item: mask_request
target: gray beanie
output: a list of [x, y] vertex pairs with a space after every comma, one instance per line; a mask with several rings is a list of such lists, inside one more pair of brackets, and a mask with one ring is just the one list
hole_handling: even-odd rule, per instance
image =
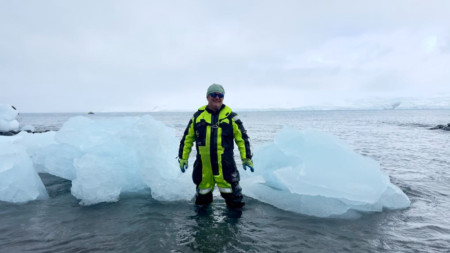
[[206, 96], [207, 96], [212, 93], [217, 93], [215, 92], [221, 93], [225, 95], [225, 92], [223, 86], [219, 84], [215, 84], [215, 83], [211, 85], [210, 85], [207, 90]]

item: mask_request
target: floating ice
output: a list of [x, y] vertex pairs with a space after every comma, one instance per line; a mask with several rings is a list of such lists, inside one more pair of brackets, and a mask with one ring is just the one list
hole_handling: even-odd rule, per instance
[[10, 105], [6, 105], [0, 104], [0, 132], [17, 131], [18, 131], [19, 127], [19, 123], [16, 119], [18, 112]]
[[66, 161], [61, 162], [61, 157], [67, 156], [67, 149], [73, 150], [63, 145], [56, 145], [55, 138], [56, 132], [50, 131], [45, 133], [33, 134], [25, 132], [21, 132], [15, 136], [17, 138], [15, 142], [26, 146], [27, 152], [30, 156], [34, 164], [35, 169], [39, 172], [45, 172], [66, 179], [71, 180], [74, 178], [73, 173], [74, 173], [73, 169], [67, 168], [69, 164], [73, 163], [73, 157], [76, 155], [71, 153], [70, 154]]
[[101, 202], [109, 202], [118, 200], [120, 193], [127, 192], [136, 192], [150, 187], [152, 197], [158, 200], [170, 201], [175, 200], [187, 200], [192, 198], [194, 188], [188, 177], [181, 177], [174, 156], [177, 150], [178, 141], [175, 137], [174, 130], [155, 120], [150, 115], [141, 117], [128, 117], [109, 119], [93, 119], [85, 117], [75, 117], [66, 122], [62, 128], [56, 133], [55, 144], [47, 146], [36, 157], [36, 162], [42, 165], [47, 172], [72, 180], [72, 194], [81, 200], [81, 204], [89, 205]]
[[357, 215], [356, 211], [380, 211], [384, 208], [394, 209], [405, 208], [411, 204], [408, 198], [398, 187], [390, 183], [388, 176], [381, 171], [378, 163], [372, 159], [357, 154], [343, 142], [330, 135], [312, 130], [301, 131], [296, 129], [284, 128], [275, 138], [273, 143], [266, 145], [255, 152], [254, 161], [261, 175], [241, 181], [245, 192], [249, 196], [283, 209], [313, 216], [326, 217], [348, 216]]
[[[79, 199], [81, 204], [89, 205], [104, 202], [118, 201], [120, 193], [135, 192], [150, 188], [153, 198], [164, 201], [185, 200], [191, 199], [194, 193], [194, 187], [189, 176], [181, 175], [175, 157], [178, 147], [179, 140], [176, 139], [174, 130], [155, 120], [150, 115], [141, 117], [129, 117], [105, 119], [92, 119], [84, 117], [75, 117], [68, 120], [58, 132], [50, 132], [38, 134], [33, 134], [22, 132], [15, 136], [5, 137], [0, 154], [10, 158], [11, 154], [2, 150], [16, 150], [20, 145], [20, 156], [15, 156], [14, 164], [29, 163], [31, 158], [37, 171], [44, 172], [67, 179], [72, 181], [72, 194]], [[0, 182], [0, 189], [14, 191], [5, 175]], [[10, 165], [10, 161], [4, 158], [2, 166]], [[30, 167], [20, 167], [31, 169], [37, 175], [31, 163]], [[17, 202], [13, 199], [5, 199], [1, 200]], [[39, 176], [35, 179], [42, 185]], [[16, 180], [24, 180], [22, 177]]]
[[[32, 164], [40, 172], [46, 172], [72, 181], [72, 194], [83, 204], [88, 205], [103, 202], [117, 201], [121, 193], [136, 192], [150, 188], [153, 198], [164, 201], [189, 200], [194, 196], [194, 186], [188, 173], [182, 175], [173, 156], [177, 152], [179, 140], [175, 136], [174, 130], [155, 120], [150, 116], [101, 119], [82, 117], [74, 117], [67, 121], [59, 131], [36, 134], [22, 132], [15, 136], [0, 138], [0, 200], [12, 202], [21, 202], [47, 197], [46, 191]], [[282, 209], [319, 217], [346, 217], [357, 215], [357, 211], [378, 212], [384, 208], [395, 209], [408, 207], [410, 202], [407, 196], [397, 187], [391, 183], [388, 176], [381, 171], [378, 163], [372, 159], [357, 154], [343, 142], [330, 135], [311, 130], [301, 131], [285, 127], [275, 138], [273, 142], [257, 150], [254, 157], [256, 172], [250, 176], [241, 178], [244, 194]]]
[[33, 167], [33, 164], [26, 151], [25, 147], [21, 145], [12, 142], [17, 138], [6, 137], [0, 136], [0, 201], [5, 201], [15, 203], [21, 203], [38, 199], [44, 199], [48, 197], [46, 190], [39, 176]]

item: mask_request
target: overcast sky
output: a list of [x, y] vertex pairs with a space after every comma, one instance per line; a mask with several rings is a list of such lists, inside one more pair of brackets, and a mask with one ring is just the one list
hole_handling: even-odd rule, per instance
[[0, 0], [0, 104], [13, 104], [22, 112], [80, 112], [178, 110], [192, 111], [206, 103], [206, 89], [212, 83], [221, 83], [226, 89], [225, 103], [233, 108], [285, 108], [324, 105], [338, 105], [352, 99], [409, 97], [428, 98], [439, 96], [450, 96], [450, 1], [417, 0], [345, 1], [220, 1], [216, 0], [192, 1], [100, 1], [47, 1]]

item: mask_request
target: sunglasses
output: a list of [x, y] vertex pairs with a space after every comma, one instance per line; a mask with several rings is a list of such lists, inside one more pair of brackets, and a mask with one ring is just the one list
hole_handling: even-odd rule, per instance
[[209, 95], [213, 98], [220, 97], [218, 98], [223, 98], [224, 96], [225, 95], [221, 93], [215, 94], [217, 93], [210, 93]]

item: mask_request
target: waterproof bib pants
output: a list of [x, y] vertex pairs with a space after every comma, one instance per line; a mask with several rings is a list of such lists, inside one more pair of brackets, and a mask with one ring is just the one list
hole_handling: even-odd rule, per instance
[[241, 187], [239, 185], [240, 178], [234, 158], [234, 142], [238, 147], [241, 159], [251, 158], [251, 151], [247, 133], [239, 117], [228, 107], [224, 105], [218, 112], [213, 112], [204, 106], [199, 108], [190, 121], [180, 142], [179, 155], [181, 159], [188, 159], [194, 142], [196, 146], [197, 154], [193, 167], [193, 180], [197, 187], [196, 204], [205, 205], [212, 202], [212, 193], [216, 183], [228, 206], [238, 206], [242, 201]]

